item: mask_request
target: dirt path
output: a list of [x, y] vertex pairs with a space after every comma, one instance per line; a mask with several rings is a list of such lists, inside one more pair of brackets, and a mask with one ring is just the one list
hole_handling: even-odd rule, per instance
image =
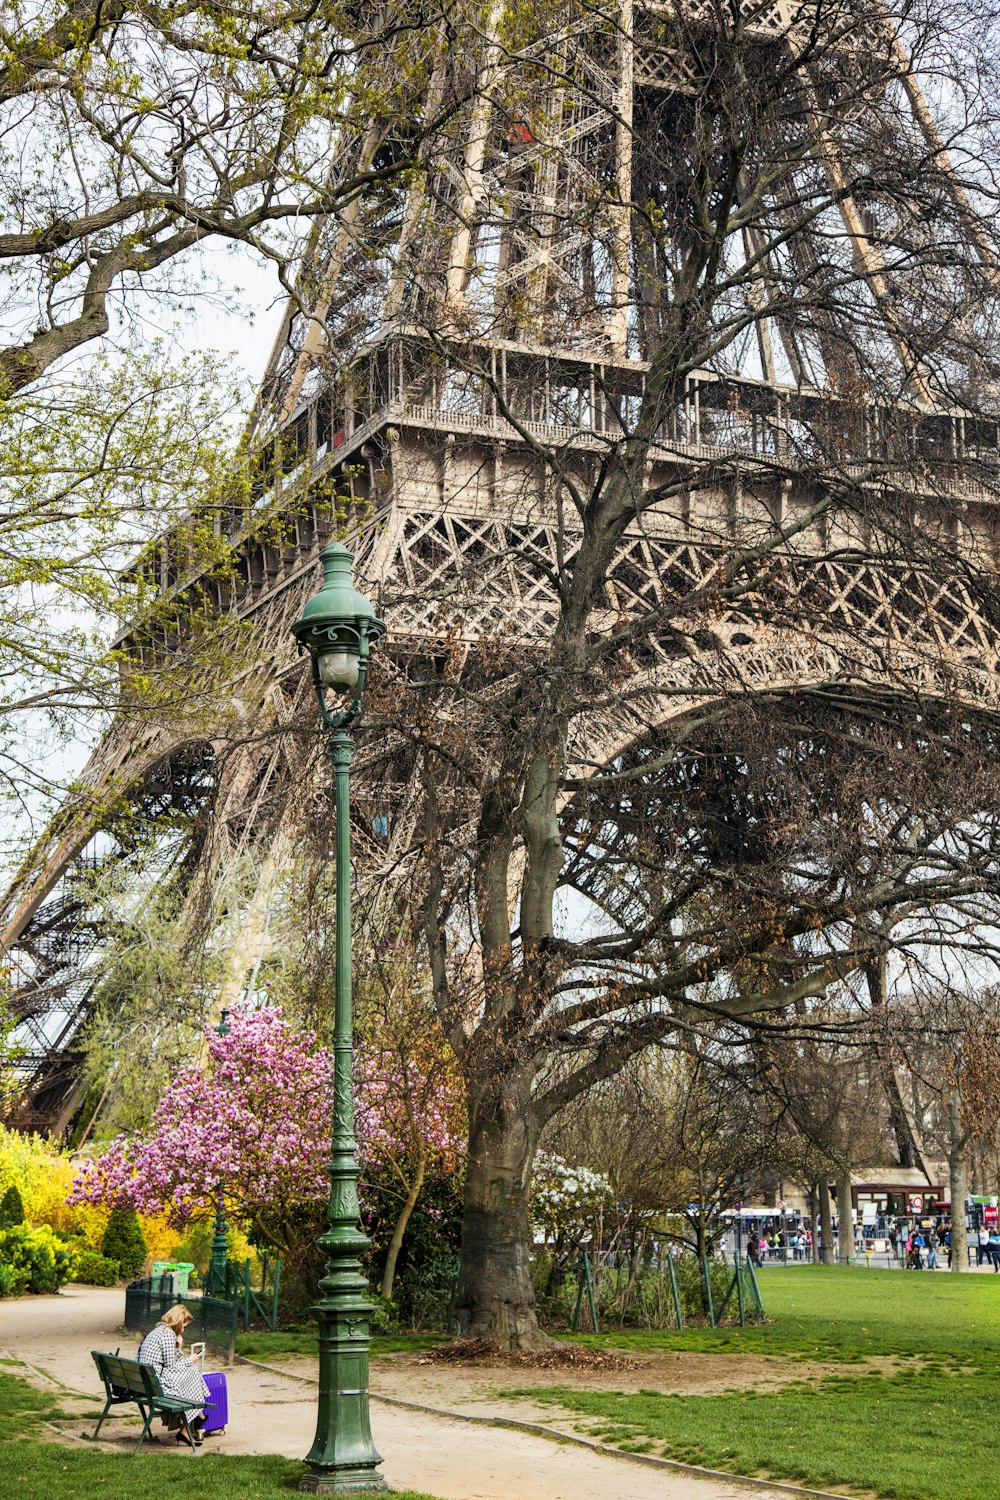
[[[653, 1500], [746, 1500], [751, 1493], [763, 1500], [781, 1500], [787, 1490], [745, 1487], [737, 1481], [706, 1479], [657, 1468], [528, 1435], [372, 1402], [372, 1422], [376, 1443], [385, 1457], [384, 1474], [393, 1488], [413, 1488], [447, 1500]], [[91, 1349], [134, 1351], [135, 1336], [121, 1333], [122, 1291], [71, 1287], [59, 1295], [0, 1302], [0, 1353], [25, 1364], [37, 1383], [51, 1382], [88, 1395], [79, 1411], [98, 1409]], [[315, 1387], [287, 1373], [240, 1364], [228, 1373], [231, 1421], [226, 1436], [206, 1441], [211, 1451], [301, 1457], [311, 1444], [315, 1418]], [[375, 1369], [373, 1385], [391, 1385], [393, 1397], [433, 1403], [433, 1390], [398, 1367], [387, 1381]], [[124, 1448], [135, 1429], [121, 1420], [110, 1424], [113, 1446]], [[474, 1392], [468, 1406], [480, 1416], [499, 1414], [483, 1392]], [[170, 1449], [172, 1459], [193, 1461], [186, 1451]], [[65, 1426], [75, 1436], [87, 1425], [82, 1420]], [[511, 1372], [511, 1384], [528, 1384]], [[532, 1419], [522, 1406], [519, 1415]]]

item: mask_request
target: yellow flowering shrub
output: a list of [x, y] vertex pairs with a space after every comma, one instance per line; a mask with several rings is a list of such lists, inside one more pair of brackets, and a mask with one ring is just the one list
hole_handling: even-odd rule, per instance
[[[81, 1246], [100, 1254], [110, 1212], [109, 1207], [84, 1202], [70, 1206], [65, 1202], [77, 1172], [68, 1152], [57, 1148], [41, 1136], [19, 1134], [0, 1125], [0, 1198], [9, 1186], [16, 1186], [21, 1193], [27, 1222], [32, 1226], [46, 1226], [79, 1241]], [[151, 1260], [190, 1260], [203, 1272], [207, 1269], [213, 1231], [212, 1221], [192, 1225], [185, 1235], [179, 1235], [177, 1227], [170, 1225], [165, 1211], [154, 1215], [138, 1215]], [[230, 1258], [240, 1263], [256, 1254], [241, 1231], [231, 1225], [228, 1234]]]

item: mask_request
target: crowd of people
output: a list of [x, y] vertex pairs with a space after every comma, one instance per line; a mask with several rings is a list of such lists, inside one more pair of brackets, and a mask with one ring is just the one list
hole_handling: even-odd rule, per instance
[[786, 1259], [790, 1250], [793, 1261], [811, 1260], [813, 1239], [812, 1232], [809, 1228], [793, 1228], [748, 1234], [747, 1253], [750, 1259], [758, 1265], [767, 1260]]
[[[904, 1239], [905, 1266], [909, 1269], [935, 1269], [940, 1263], [939, 1252], [946, 1255], [948, 1267], [952, 1264], [950, 1220], [939, 1220], [928, 1226], [915, 1226]], [[1000, 1273], [1000, 1230], [983, 1225], [969, 1233], [969, 1245], [976, 1250], [976, 1263], [979, 1267], [986, 1263], [992, 1266], [994, 1272]], [[894, 1254], [898, 1254], [899, 1235], [892, 1227], [888, 1233]]]
[[1000, 1273], [1000, 1231], [996, 1226], [989, 1230], [986, 1226], [982, 1226], [975, 1232], [974, 1239], [977, 1265], [980, 1266], [987, 1262], [991, 1265], [995, 1273]]
[[[876, 1238], [888, 1242], [890, 1258], [901, 1262], [907, 1270], [936, 1269], [943, 1264], [951, 1265], [952, 1254], [950, 1218], [940, 1218], [907, 1227], [888, 1217], [883, 1226], [856, 1226], [854, 1241], [855, 1253], [859, 1255], [876, 1244]], [[810, 1261], [813, 1257], [814, 1231], [804, 1223], [778, 1227], [747, 1228], [746, 1253], [751, 1262], [757, 1265], [778, 1260]], [[982, 1226], [969, 1232], [969, 1247], [975, 1250], [977, 1266], [989, 1265], [1000, 1275], [1000, 1228]], [[817, 1255], [821, 1250], [821, 1235], [816, 1231]]]

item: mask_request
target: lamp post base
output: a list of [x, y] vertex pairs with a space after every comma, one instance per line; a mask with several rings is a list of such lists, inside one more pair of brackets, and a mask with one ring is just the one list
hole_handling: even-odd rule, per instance
[[[319, 1396], [316, 1436], [305, 1463], [310, 1467], [297, 1486], [301, 1491], [324, 1494], [374, 1493], [385, 1491], [387, 1484], [379, 1469], [382, 1459], [372, 1440], [369, 1412], [369, 1319], [371, 1308], [362, 1290], [367, 1285], [356, 1269], [357, 1261], [353, 1256], [338, 1267], [332, 1259], [327, 1285], [340, 1283], [336, 1291], [314, 1308], [319, 1328]], [[350, 1253], [363, 1237], [356, 1231], [342, 1232], [347, 1242], [335, 1246]]]
[[373, 1471], [355, 1469], [338, 1471], [324, 1474], [310, 1473], [304, 1476], [297, 1486], [298, 1491], [319, 1494], [363, 1494], [385, 1493], [388, 1488], [387, 1483], [383, 1476]]

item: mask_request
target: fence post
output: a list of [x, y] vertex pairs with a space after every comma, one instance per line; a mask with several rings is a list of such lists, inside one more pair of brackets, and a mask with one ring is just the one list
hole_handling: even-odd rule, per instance
[[583, 1272], [586, 1285], [589, 1306], [594, 1334], [598, 1334], [599, 1330], [596, 1306], [588, 1252], [584, 1248], [582, 1255]]
[[683, 1331], [684, 1326], [679, 1295], [676, 1278], [673, 1255], [668, 1252], [668, 1267], [671, 1286], [672, 1298], [674, 1305], [678, 1331]]
[[448, 1310], [447, 1326], [446, 1330], [449, 1336], [456, 1332], [459, 1336], [461, 1332], [461, 1325], [454, 1315], [454, 1299], [457, 1292], [461, 1270], [461, 1260], [459, 1259], [456, 1263], [452, 1281]]
[[280, 1257], [275, 1260], [274, 1271], [271, 1325], [271, 1332], [277, 1331], [280, 1279], [281, 1275], [282, 1263]]
[[578, 1264], [578, 1289], [574, 1312], [571, 1322], [571, 1332], [575, 1333], [579, 1331], [579, 1326], [584, 1288], [583, 1271], [583, 1252], [581, 1252], [581, 1258]]
[[711, 1288], [708, 1260], [707, 1256], [702, 1256], [701, 1260], [706, 1296], [706, 1300], [710, 1324], [711, 1327], [715, 1327], [715, 1321]]

